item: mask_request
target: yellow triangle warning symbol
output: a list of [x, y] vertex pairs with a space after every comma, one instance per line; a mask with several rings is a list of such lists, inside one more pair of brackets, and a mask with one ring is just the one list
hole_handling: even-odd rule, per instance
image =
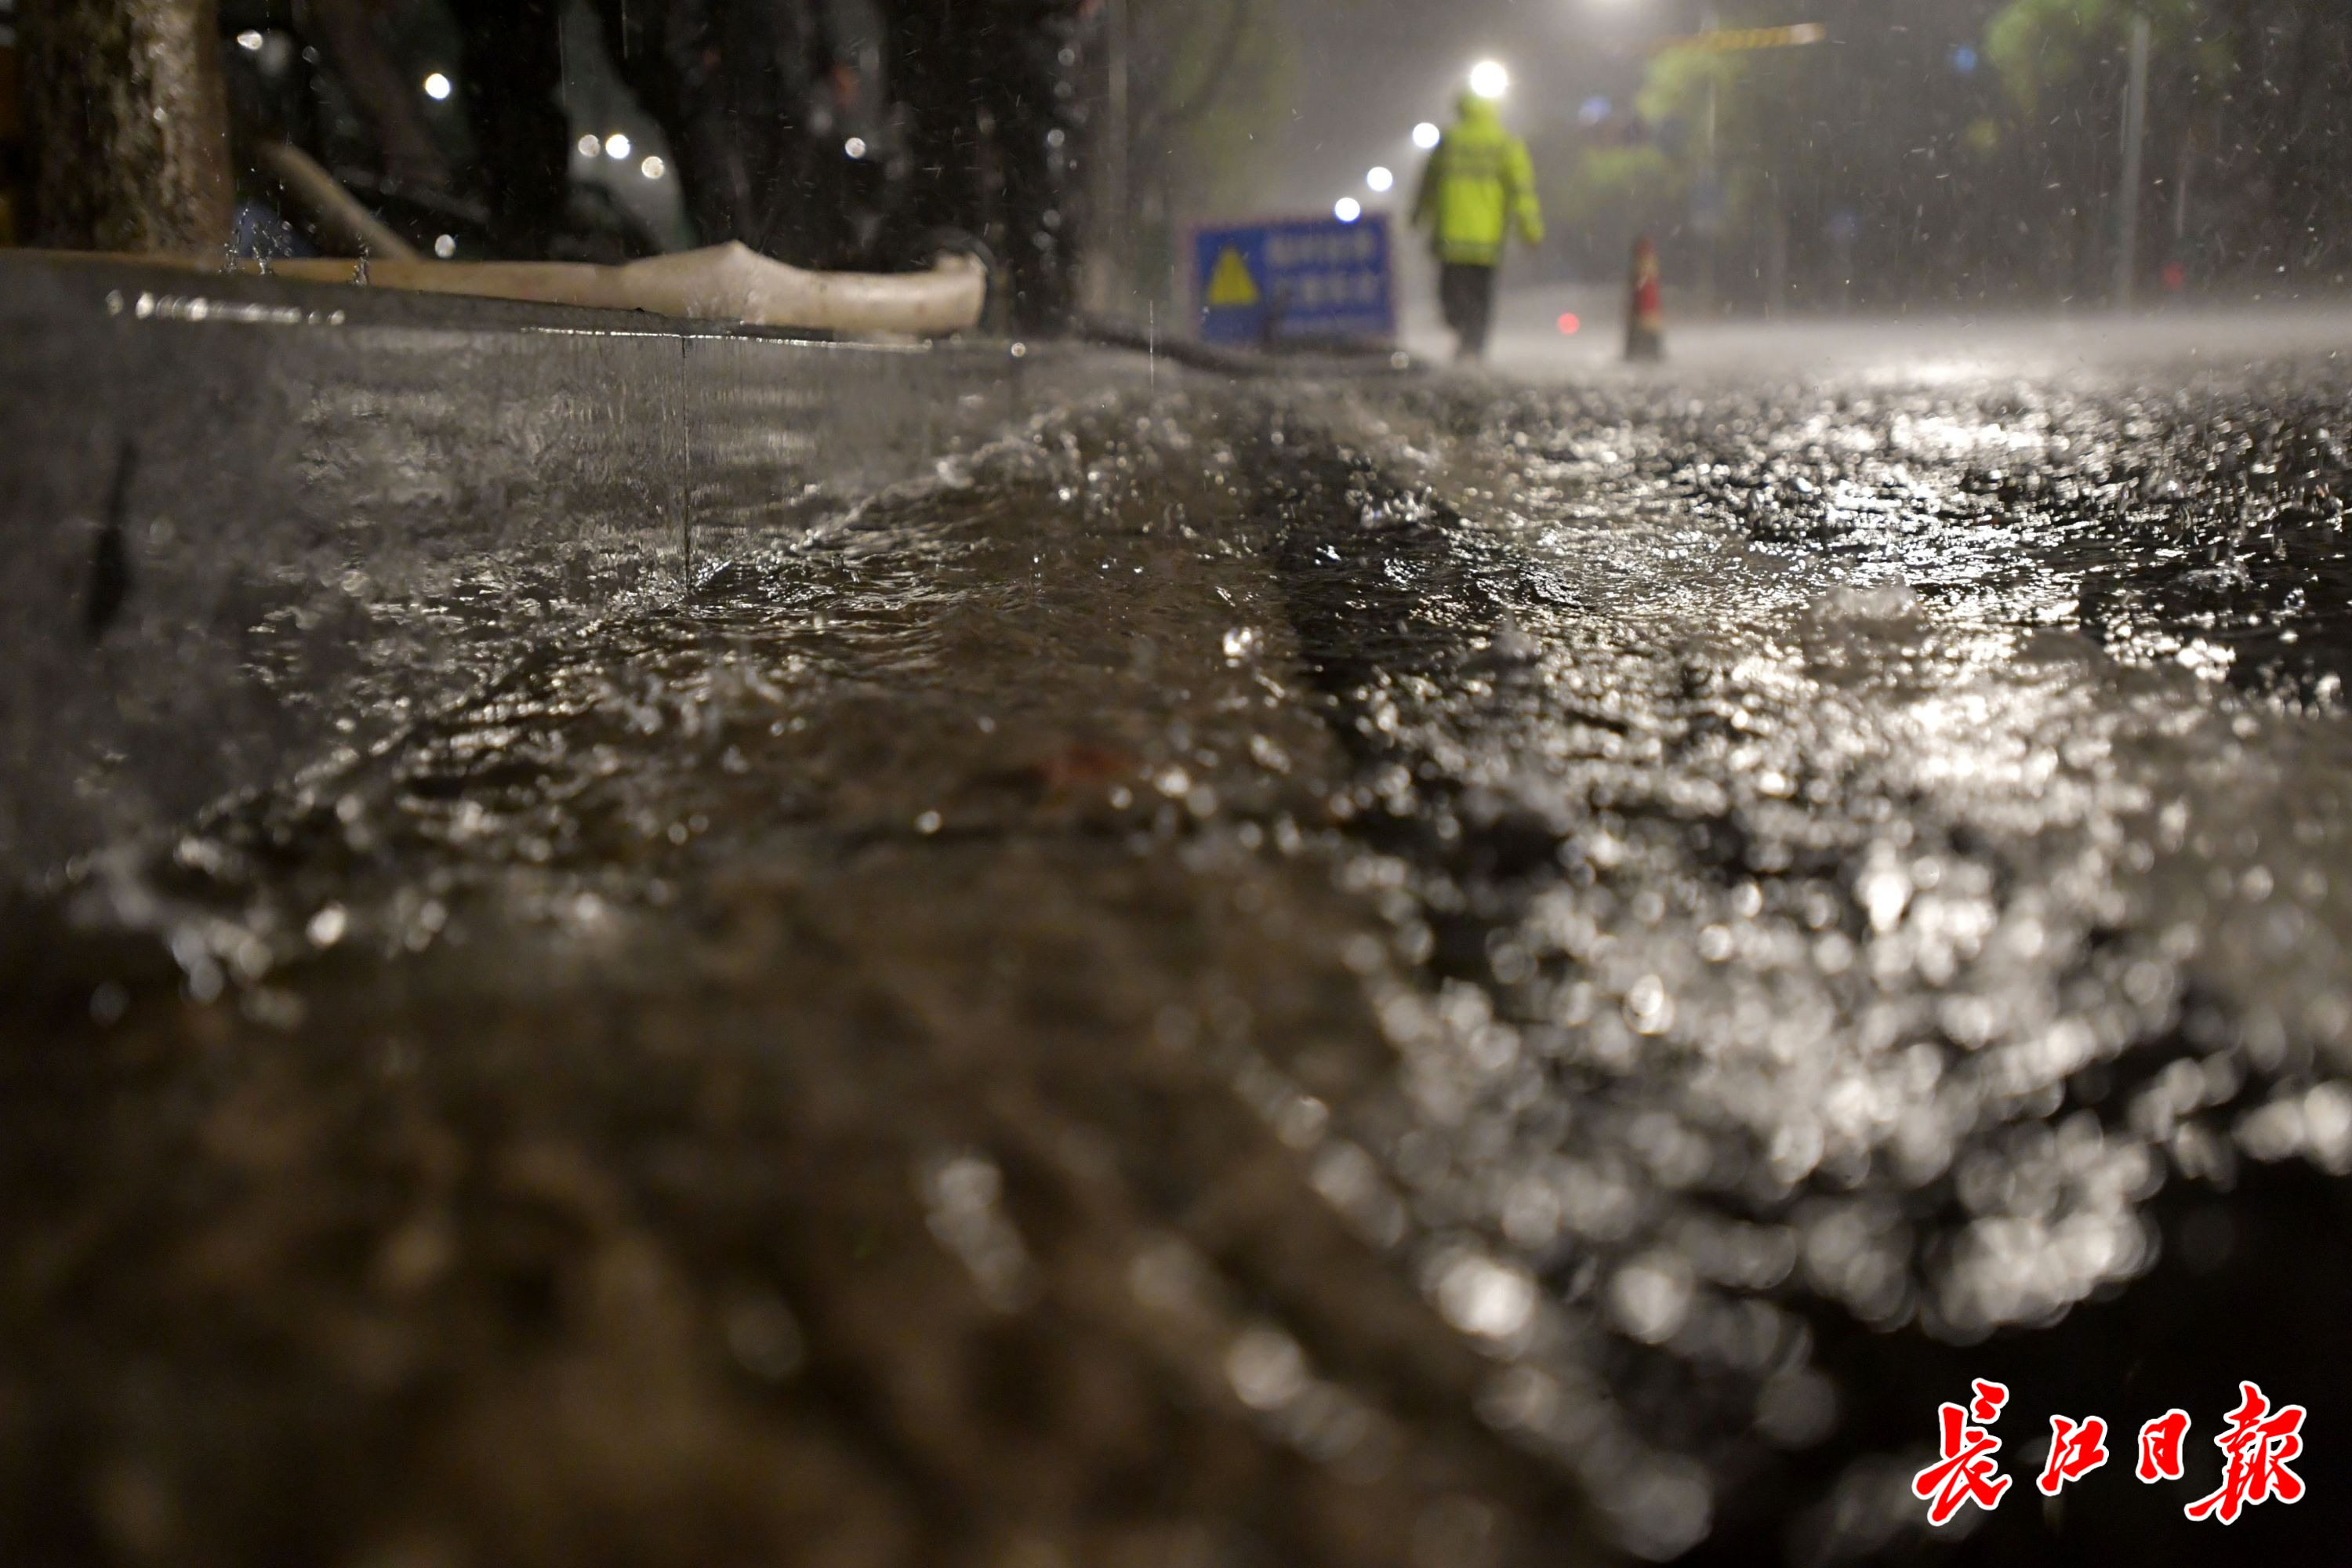
[[1245, 260], [1237, 247], [1228, 247], [1223, 252], [1213, 272], [1207, 297], [1209, 306], [1215, 309], [1249, 308], [1261, 303], [1261, 294]]

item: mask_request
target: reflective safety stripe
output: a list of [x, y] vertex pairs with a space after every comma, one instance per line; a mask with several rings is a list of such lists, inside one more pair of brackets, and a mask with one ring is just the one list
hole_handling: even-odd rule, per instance
[[1502, 181], [1506, 176], [1507, 162], [1502, 148], [1475, 147], [1451, 152], [1445, 160], [1444, 177], [1451, 179]]

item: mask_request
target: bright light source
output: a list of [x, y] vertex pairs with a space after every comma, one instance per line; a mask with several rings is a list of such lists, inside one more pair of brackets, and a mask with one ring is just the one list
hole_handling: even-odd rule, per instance
[[629, 137], [625, 132], [615, 132], [605, 137], [603, 146], [606, 155], [615, 161], [625, 161], [631, 154], [633, 144]]
[[593, 133], [582, 135], [577, 144], [577, 150], [582, 156], [591, 158], [597, 156], [602, 152], [602, 142]]
[[443, 101], [450, 98], [453, 90], [452, 81], [446, 74], [436, 71], [427, 74], [423, 82], [423, 89], [427, 97], [436, 101]]
[[1415, 146], [1423, 151], [1433, 150], [1441, 143], [1443, 133], [1440, 127], [1431, 122], [1423, 122], [1416, 125], [1412, 132], [1412, 140]]
[[436, 237], [432, 247], [436, 257], [445, 260], [452, 258], [457, 254], [457, 245], [454, 236], [445, 233]]
[[1497, 60], [1484, 60], [1474, 66], [1469, 79], [1471, 90], [1478, 96], [1490, 100], [1501, 100], [1507, 93], [1511, 83], [1508, 69]]
[[1334, 205], [1334, 215], [1340, 222], [1351, 224], [1357, 222], [1362, 216], [1362, 205], [1353, 197], [1342, 197]]
[[1566, 336], [1572, 336], [1580, 331], [1581, 324], [1580, 318], [1573, 312], [1561, 314], [1558, 321], [1558, 329], [1560, 334]]
[[851, 160], [861, 160], [865, 158], [869, 149], [866, 142], [862, 137], [851, 136], [845, 143], [845, 152]]
[[249, 52], [258, 52], [264, 47], [266, 41], [265, 36], [258, 30], [247, 29], [236, 34], [236, 41], [241, 47]]
[[1385, 194], [1393, 189], [1396, 182], [1394, 174], [1385, 166], [1376, 166], [1367, 174], [1367, 185], [1375, 194]]
[[656, 181], [665, 178], [667, 172], [667, 167], [664, 160], [657, 155], [648, 155], [640, 165], [641, 173], [646, 179]]

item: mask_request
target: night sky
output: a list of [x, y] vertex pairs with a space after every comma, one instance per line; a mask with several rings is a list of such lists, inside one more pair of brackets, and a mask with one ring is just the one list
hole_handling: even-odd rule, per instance
[[1301, 40], [1300, 93], [1287, 136], [1277, 151], [1278, 183], [1271, 194], [1276, 205], [1315, 210], [1349, 193], [1363, 196], [1361, 176], [1374, 163], [1388, 163], [1403, 176], [1397, 200], [1408, 191], [1420, 157], [1408, 140], [1417, 120], [1447, 120], [1471, 64], [1488, 56], [1507, 62], [1515, 77], [1506, 119], [1525, 134], [1549, 119], [1569, 117], [1593, 94], [1623, 95], [1637, 88], [1649, 45], [1664, 37], [1696, 28], [1700, 6], [1693, 0], [1285, 0]]

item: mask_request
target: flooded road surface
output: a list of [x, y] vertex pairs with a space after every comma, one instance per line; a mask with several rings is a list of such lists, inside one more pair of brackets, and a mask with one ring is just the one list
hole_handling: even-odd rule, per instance
[[[1797, 385], [1758, 369], [1545, 388], [1418, 378], [1124, 395], [1065, 415], [708, 576], [688, 604], [556, 646], [368, 763], [233, 805], [163, 845], [128, 846], [7, 914], [0, 1170], [0, 1544], [22, 1563], [1169, 1564], [1979, 1562], [2328, 1560], [2352, 1515], [2342, 1305], [2352, 1284], [2352, 809], [2345, 372], [2318, 354], [2243, 367], [1856, 366]], [[2240, 1379], [2309, 1408], [2302, 1503], [2191, 1526]], [[1909, 1484], [1972, 1376], [2007, 1381], [2005, 1505], [1931, 1535]], [[2105, 1417], [2116, 1460], [2049, 1501], [2035, 1490], [2053, 1415]], [[2193, 1417], [2183, 1482], [2133, 1479], [2138, 1426], [2177, 1406]]]

